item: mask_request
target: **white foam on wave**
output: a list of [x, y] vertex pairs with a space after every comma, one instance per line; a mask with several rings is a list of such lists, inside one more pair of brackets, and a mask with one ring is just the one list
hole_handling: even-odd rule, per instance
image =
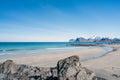
[[64, 49], [82, 49], [87, 47], [63, 47], [65, 48], [47, 48], [45, 49], [52, 50], [50, 49], [54, 50], [55, 49], [55, 50]]
[[0, 55], [4, 55], [13, 54], [15, 53], [6, 52], [3, 52], [1, 53], [0, 54]]
[[0, 53], [0, 55], [5, 55], [7, 53]]

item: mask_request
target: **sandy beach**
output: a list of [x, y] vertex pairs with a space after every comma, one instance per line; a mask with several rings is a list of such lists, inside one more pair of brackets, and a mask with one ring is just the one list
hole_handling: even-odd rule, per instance
[[[92, 55], [98, 54], [103, 52], [103, 49], [98, 47], [99, 48], [91, 47], [90, 48], [84, 49], [80, 49], [74, 50], [74, 48], [71, 52], [71, 50], [66, 52], [61, 53], [59, 52], [60, 53], [46, 54], [42, 55], [40, 54], [25, 56], [24, 57], [6, 58], [12, 60], [13, 60], [18, 64], [25, 64], [35, 66], [48, 67], [52, 67], [56, 66], [56, 65], [58, 61], [58, 60], [63, 59], [70, 56], [75, 55], [77, 55], [81, 57], [79, 58], [83, 58], [87, 56]], [[3, 59], [0, 61], [3, 62], [7, 59], [4, 59]]]
[[[110, 80], [120, 80], [119, 76], [118, 76], [120, 73], [120, 61], [119, 63], [120, 55], [120, 45], [107, 45], [105, 46], [113, 47], [117, 50], [115, 51], [113, 51], [102, 57], [97, 58], [88, 60], [86, 61], [81, 62], [84, 67], [86, 67], [91, 70], [94, 71], [97, 76]], [[57, 63], [58, 60], [63, 59], [70, 56], [74, 55], [78, 55], [81, 58], [83, 58], [90, 55], [94, 55], [100, 53], [102, 53], [104, 50], [102, 48], [98, 47], [93, 47], [86, 49], [82, 49], [74, 51], [64, 53], [60, 54], [62, 53], [56, 54], [52, 54], [38, 55], [34, 55], [22, 57], [16, 58], [8, 58], [13, 60], [18, 64], [25, 64], [34, 66], [49, 67], [55, 67]], [[5, 60], [1, 60], [1, 62], [6, 60], [4, 59]]]
[[102, 77], [108, 80], [120, 80], [120, 76], [119, 78], [120, 72], [120, 60], [119, 62], [120, 56], [120, 45], [107, 45], [105, 46], [110, 46], [115, 48], [118, 50], [109, 53], [109, 54], [106, 55], [102, 57], [94, 59], [88, 61], [82, 62], [82, 65], [86, 67], [95, 72], [97, 76]]

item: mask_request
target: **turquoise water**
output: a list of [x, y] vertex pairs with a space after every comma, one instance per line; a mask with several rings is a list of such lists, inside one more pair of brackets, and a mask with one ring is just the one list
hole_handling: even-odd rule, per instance
[[42, 49], [55, 48], [63, 48], [68, 47], [67, 44], [69, 43], [65, 42], [1, 42], [0, 45], [0, 52], [10, 51], [14, 51], [25, 50], [33, 50]]
[[55, 53], [62, 52], [60, 53], [67, 51], [73, 50], [74, 48], [74, 50], [80, 48], [78, 49], [88, 48], [86, 47], [78, 47], [70, 46], [68, 42], [0, 42], [0, 58], [14, 57], [19, 56], [25, 56], [29, 55], [42, 54], [40, 55], [50, 53]]

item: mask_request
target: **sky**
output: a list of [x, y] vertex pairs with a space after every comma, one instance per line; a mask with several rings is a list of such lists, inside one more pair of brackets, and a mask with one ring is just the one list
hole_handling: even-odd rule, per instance
[[113, 38], [114, 37], [120, 38], [120, 0], [0, 0], [0, 42], [49, 42], [62, 42], [67, 41], [72, 38], [83, 37], [87, 38], [90, 37], [94, 36], [107, 37]]

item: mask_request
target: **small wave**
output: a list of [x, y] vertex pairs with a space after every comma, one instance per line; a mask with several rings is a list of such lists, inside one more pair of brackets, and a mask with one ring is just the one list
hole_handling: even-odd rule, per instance
[[3, 53], [0, 53], [1, 56], [12, 54], [13, 54], [15, 53], [11, 53], [7, 52], [8, 53], [1, 52]]
[[45, 48], [49, 50], [50, 49], [66, 49], [64, 48]]
[[63, 47], [65, 48], [45, 48], [49, 50], [50, 49], [54, 50], [55, 49], [55, 50], [58, 49], [56, 50], [63, 49], [76, 49], [81, 48], [81, 49], [86, 47]]
[[0, 53], [0, 55], [5, 55], [7, 53]]
[[5, 50], [8, 51], [19, 51], [21, 49], [7, 49], [9, 50]]
[[23, 49], [3, 49], [1, 50], [0, 51], [0, 52], [4, 52], [13, 51], [19, 51]]
[[7, 52], [5, 51], [7, 50], [4, 49], [0, 50], [0, 52]]
[[0, 52], [4, 52], [13, 51], [17, 51], [28, 50], [38, 50], [36, 49], [2, 49], [4, 50], [0, 50]]

